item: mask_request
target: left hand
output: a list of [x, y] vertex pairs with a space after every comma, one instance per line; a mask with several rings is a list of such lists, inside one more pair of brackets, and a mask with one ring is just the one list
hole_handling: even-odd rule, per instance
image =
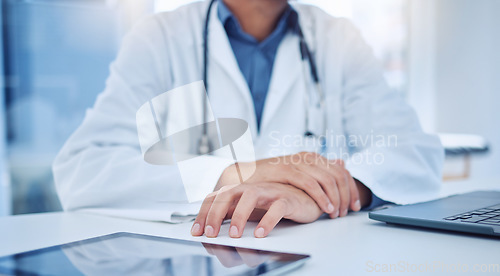
[[220, 227], [224, 219], [231, 219], [231, 224], [229, 232], [230, 237], [237, 238], [241, 237], [246, 224], [255, 209], [262, 209], [267, 210], [261, 219], [254, 232], [254, 236], [258, 238], [262, 238], [268, 235], [271, 231], [282, 218], [289, 219], [301, 223], [308, 223], [317, 220], [323, 213], [314, 200], [302, 190], [287, 184], [275, 183], [254, 183], [250, 184], [244, 183], [234, 185], [224, 186], [219, 190], [208, 195], [204, 201], [197, 217], [193, 225], [191, 232], [193, 236], [200, 236], [204, 234], [208, 237], [217, 237], [220, 231]]
[[362, 205], [358, 188], [353, 178], [345, 167], [343, 160], [329, 160], [319, 154], [311, 152], [301, 152], [296, 154], [265, 159], [258, 160], [255, 162], [241, 162], [230, 166], [224, 170], [215, 188], [217, 190], [222, 187], [238, 183], [240, 178], [236, 164], [241, 172], [254, 171], [250, 178], [246, 179], [244, 183], [286, 183], [301, 189], [314, 199], [320, 208], [332, 218], [347, 216], [348, 210], [359, 211]]

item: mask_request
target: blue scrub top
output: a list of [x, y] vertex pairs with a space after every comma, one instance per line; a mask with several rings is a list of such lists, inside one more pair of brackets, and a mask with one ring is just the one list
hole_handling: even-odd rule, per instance
[[266, 97], [271, 79], [273, 66], [277, 51], [279, 45], [288, 30], [293, 30], [296, 24], [297, 14], [289, 4], [281, 16], [273, 32], [267, 38], [260, 42], [252, 36], [244, 31], [236, 18], [224, 3], [223, 1], [218, 1], [218, 16], [225, 29], [230, 43], [240, 69], [247, 83], [253, 99], [254, 107], [257, 120], [257, 125], [259, 130]]

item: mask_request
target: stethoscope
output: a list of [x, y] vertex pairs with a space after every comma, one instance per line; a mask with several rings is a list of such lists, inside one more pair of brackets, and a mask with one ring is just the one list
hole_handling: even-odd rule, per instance
[[[321, 110], [323, 119], [322, 126], [322, 130], [319, 134], [312, 131], [309, 115], [311, 106], [311, 95], [307, 92], [305, 99], [306, 111], [306, 115], [305, 119], [306, 123], [306, 129], [304, 133], [304, 138], [309, 139], [317, 139], [318, 147], [320, 150], [319, 154], [324, 154], [326, 151], [326, 119], [327, 115], [325, 105], [325, 97], [319, 79], [316, 65], [305, 39], [299, 23], [297, 22], [296, 32], [299, 37], [299, 44], [303, 69], [304, 77], [307, 78], [305, 73], [308, 62], [308, 64], [316, 92], [317, 97], [317, 101], [314, 108]], [[207, 122], [208, 118], [208, 84], [207, 80], [208, 56], [208, 32], [211, 10], [215, 1], [217, 0], [211, 0], [208, 7], [206, 15], [203, 36], [203, 80], [207, 94], [207, 96], [203, 98], [203, 121], [202, 134], [198, 143], [198, 154], [203, 155], [207, 154], [213, 151], [214, 148], [209, 138]]]

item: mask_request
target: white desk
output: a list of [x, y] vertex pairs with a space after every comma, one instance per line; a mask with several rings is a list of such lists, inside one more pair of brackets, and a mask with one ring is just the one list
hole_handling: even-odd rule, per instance
[[[350, 275], [371, 274], [368, 270], [376, 264], [395, 264], [403, 262], [413, 265], [432, 265], [436, 262], [448, 265], [468, 265], [471, 270], [477, 265], [500, 264], [500, 239], [440, 231], [392, 226], [368, 219], [366, 212], [351, 214], [344, 218], [332, 220], [325, 219], [310, 224], [300, 225], [287, 222], [280, 224], [266, 239], [256, 239], [252, 236], [255, 223], [251, 223], [246, 227], [244, 236], [240, 239], [227, 238], [228, 224], [223, 225], [220, 238], [210, 239], [203, 237], [190, 237], [191, 223], [173, 224], [137, 221], [81, 213], [52, 213], [16, 216], [0, 218], [0, 256], [36, 249], [117, 232], [128, 232], [199, 241], [269, 250], [286, 251], [311, 254], [312, 258], [300, 269], [295, 271], [294, 275]], [[446, 183], [443, 191], [443, 195], [453, 191], [464, 192], [474, 189], [493, 189], [500, 190], [500, 181], [485, 180], [476, 182]], [[447, 275], [440, 270], [436, 270], [435, 275]], [[500, 271], [491, 273], [498, 275]]]

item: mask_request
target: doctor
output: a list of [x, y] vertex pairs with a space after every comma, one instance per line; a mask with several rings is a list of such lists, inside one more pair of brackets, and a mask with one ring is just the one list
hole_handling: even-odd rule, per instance
[[[304, 223], [316, 220], [321, 214], [328, 213], [331, 218], [346, 216], [349, 210], [358, 211], [363, 207], [372, 208], [385, 201], [404, 204], [433, 199], [438, 194], [444, 152], [437, 138], [423, 133], [414, 112], [397, 94], [390, 91], [383, 78], [380, 66], [356, 29], [347, 20], [332, 17], [315, 7], [279, 0], [221, 0], [193, 3], [171, 12], [154, 15], [135, 27], [125, 39], [118, 57], [112, 65], [105, 91], [99, 96], [93, 109], [89, 110], [83, 123], [67, 142], [57, 157], [53, 167], [57, 190], [65, 210], [83, 209], [104, 214], [140, 219], [173, 222], [189, 220], [197, 214], [192, 230], [193, 235], [217, 236], [223, 219], [232, 218], [229, 236], [241, 237], [246, 220], [255, 219], [260, 222], [253, 233], [257, 237], [265, 237], [282, 218]], [[214, 156], [207, 156], [203, 166], [192, 168], [191, 174], [212, 191], [202, 203], [186, 203], [186, 196], [177, 168], [173, 166], [156, 166], [145, 163], [140, 151], [135, 123], [136, 112], [144, 102], [170, 89], [204, 79], [203, 73], [215, 117], [242, 118], [250, 124], [257, 160], [255, 174], [246, 182], [240, 184], [235, 168], [245, 169], [246, 163], [233, 164]], [[309, 136], [321, 140], [321, 155], [313, 152], [307, 143]]]

